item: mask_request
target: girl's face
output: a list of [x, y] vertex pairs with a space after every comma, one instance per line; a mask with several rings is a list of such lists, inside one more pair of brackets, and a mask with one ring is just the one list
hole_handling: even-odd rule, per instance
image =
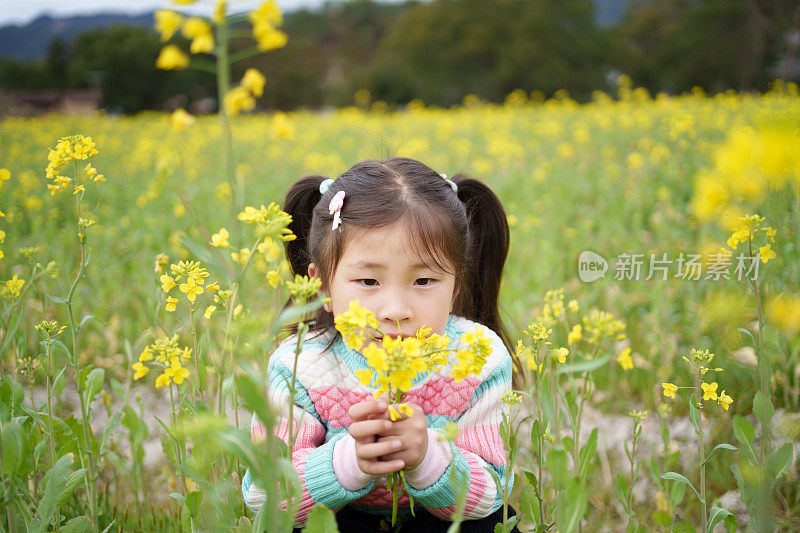
[[[423, 326], [431, 328], [434, 333], [442, 334], [454, 305], [456, 295], [454, 275], [438, 269], [432, 258], [419, 256], [413, 249], [401, 221], [384, 228], [364, 230], [350, 225], [345, 231], [352, 232], [340, 261], [327, 287], [332, 302], [325, 304], [325, 309], [336, 316], [348, 310], [350, 301], [357, 300], [376, 315], [381, 330], [388, 335], [414, 336], [417, 330]], [[317, 275], [316, 266], [312, 263], [309, 267], [309, 276]], [[453, 272], [452, 265], [446, 264], [449, 271]]]

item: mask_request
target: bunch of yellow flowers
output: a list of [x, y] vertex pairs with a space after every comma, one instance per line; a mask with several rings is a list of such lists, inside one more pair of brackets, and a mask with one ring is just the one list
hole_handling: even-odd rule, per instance
[[[53, 197], [56, 191], [66, 188], [74, 179], [59, 173], [59, 169], [69, 162], [88, 159], [96, 155], [98, 151], [94, 142], [91, 137], [85, 137], [81, 135], [60, 138], [55, 147], [50, 149], [48, 156], [48, 165], [46, 169], [46, 178], [54, 182], [46, 184]], [[83, 169], [83, 174], [94, 183], [105, 181], [104, 175], [99, 173], [89, 162]], [[84, 185], [78, 182], [80, 177], [76, 174], [75, 179], [76, 183], [72, 194], [77, 194], [85, 189]]]
[[[403, 395], [411, 389], [414, 379], [422, 373], [440, 369], [447, 364], [447, 355], [451, 352], [449, 336], [432, 333], [431, 328], [421, 327], [414, 337], [407, 338], [386, 336], [379, 328], [379, 324], [374, 314], [362, 306], [358, 300], [350, 301], [349, 310], [335, 317], [335, 325], [349, 347], [361, 351], [367, 335], [373, 339], [382, 336], [380, 344], [371, 342], [362, 350], [370, 368], [356, 371], [355, 375], [364, 385], [377, 387], [373, 397], [388, 394], [390, 417], [395, 421], [403, 415], [413, 415], [411, 407], [402, 401]], [[451, 371], [451, 377], [458, 381], [471, 374], [479, 374], [492, 350], [490, 339], [484, 336], [483, 328], [479, 326], [475, 332], [464, 333], [460, 340], [463, 347], [455, 351], [456, 362]]]
[[[702, 394], [702, 400], [698, 402], [698, 407], [702, 407], [702, 401], [716, 401], [721, 407], [727, 411], [734, 400], [724, 390], [717, 392], [719, 386], [716, 381], [709, 383], [703, 381], [707, 372], [722, 372], [723, 368], [712, 368], [709, 366], [712, 362], [715, 356], [707, 350], [702, 351], [692, 348], [690, 357], [683, 356], [682, 358], [692, 371], [700, 376], [701, 380], [700, 386]], [[675, 399], [678, 389], [692, 387], [679, 387], [673, 383], [664, 382], [662, 385], [664, 397]]]
[[190, 375], [189, 370], [182, 365], [191, 358], [191, 349], [185, 346], [181, 348], [178, 342], [178, 335], [174, 334], [170, 339], [157, 339], [153, 344], [146, 346], [140, 355], [137, 362], [132, 365], [134, 372], [134, 380], [138, 380], [148, 374], [150, 368], [144, 363], [163, 369], [163, 373], [157, 378], [155, 384], [156, 388], [169, 386], [172, 381], [179, 386]]
[[[159, 279], [163, 291], [168, 295], [175, 286], [178, 286], [179, 290], [186, 295], [186, 298], [192, 305], [198, 296], [206, 291], [213, 292], [218, 291], [220, 287], [217, 282], [212, 283], [204, 287], [205, 282], [205, 278], [209, 276], [208, 270], [201, 266], [200, 261], [180, 261], [179, 263], [170, 265], [172, 275], [166, 274], [162, 274]], [[168, 296], [166, 302], [166, 309], [169, 313], [175, 311], [178, 302], [178, 298]]]
[[[776, 230], [770, 226], [761, 227], [765, 219], [757, 214], [743, 216], [738, 219], [739, 223], [727, 241], [728, 246], [735, 252], [740, 244], [748, 243], [748, 255], [753, 255], [752, 250], [754, 246], [758, 247], [760, 260], [765, 263], [776, 257], [776, 253], [771, 248], [771, 244], [775, 243]], [[760, 242], [756, 244], [756, 239], [760, 236]]]
[[267, 0], [249, 14], [249, 19], [252, 25], [253, 37], [257, 42], [259, 50], [263, 52], [282, 47], [286, 45], [288, 41], [288, 37], [286, 33], [277, 29], [283, 22], [283, 16], [279, 6], [275, 0]]
[[248, 68], [239, 84], [229, 90], [225, 95], [223, 101], [227, 114], [231, 116], [236, 116], [242, 111], [249, 111], [255, 109], [256, 99], [263, 95], [263, 88], [266, 82], [264, 75], [256, 69], [252, 68]]

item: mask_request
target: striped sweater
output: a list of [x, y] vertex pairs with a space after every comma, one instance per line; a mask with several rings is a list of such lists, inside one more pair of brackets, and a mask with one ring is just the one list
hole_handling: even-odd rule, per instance
[[[445, 368], [418, 376], [404, 400], [422, 406], [428, 425], [428, 449], [421, 464], [405, 473], [409, 492], [416, 502], [441, 519], [450, 519], [455, 510], [455, 488], [452, 483], [451, 469], [456, 469], [457, 479], [469, 479], [465, 510], [465, 519], [483, 518], [502, 506], [502, 498], [487, 468], [493, 469], [504, 485], [506, 475], [510, 475], [509, 490], [513, 485], [513, 472], [506, 473], [505, 449], [499, 431], [503, 406], [500, 396], [511, 387], [512, 361], [500, 338], [491, 330], [484, 328], [484, 334], [492, 340], [492, 352], [479, 375], [466, 377], [457, 383], [449, 376], [454, 360], [452, 353]], [[358, 510], [375, 514], [391, 514], [392, 494], [386, 488], [386, 477], [364, 474], [356, 463], [355, 442], [346, 429], [352, 421], [347, 413], [351, 405], [370, 398], [375, 389], [361, 384], [354, 374], [355, 370], [367, 368], [365, 356], [347, 347], [339, 334], [329, 350], [330, 333], [306, 341], [298, 358], [293, 428], [300, 428], [293, 450], [293, 463], [301, 482], [302, 498], [296, 518], [296, 527], [304, 524], [314, 504], [322, 504], [335, 511], [347, 505]], [[269, 402], [281, 410], [274, 433], [288, 443], [289, 391], [284, 378], [290, 379], [294, 364], [296, 337], [292, 336], [284, 341], [270, 358], [268, 366]], [[242, 489], [245, 504], [255, 512], [264, 504], [265, 492], [253, 484], [248, 470], [243, 478]], [[478, 324], [465, 318], [450, 315], [445, 332], [456, 345], [462, 333], [474, 331]], [[448, 421], [458, 422], [458, 436], [452, 445], [437, 438]], [[254, 414], [250, 432], [254, 441], [265, 437], [265, 428]], [[408, 513], [409, 499], [404, 493], [399, 502], [401, 512]]]

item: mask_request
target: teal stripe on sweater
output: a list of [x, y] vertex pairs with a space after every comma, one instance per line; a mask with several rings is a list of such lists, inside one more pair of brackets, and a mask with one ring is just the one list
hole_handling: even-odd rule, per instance
[[335, 442], [345, 435], [341, 433], [338, 438], [334, 438], [325, 444], [313, 450], [306, 458], [304, 478], [307, 489], [314, 502], [322, 504], [331, 509], [339, 509], [348, 503], [369, 493], [372, 489], [375, 482], [371, 481], [367, 486], [358, 491], [349, 491], [340, 485], [333, 469], [333, 453]]

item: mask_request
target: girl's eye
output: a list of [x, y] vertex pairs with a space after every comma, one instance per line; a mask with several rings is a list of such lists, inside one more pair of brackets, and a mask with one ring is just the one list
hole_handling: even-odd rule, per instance
[[432, 285], [435, 280], [432, 278], [419, 278], [416, 280], [419, 285], [423, 286]]
[[378, 280], [366, 278], [368, 279], [360, 279], [356, 281], [366, 286], [371, 287], [377, 286], [377, 281]]

